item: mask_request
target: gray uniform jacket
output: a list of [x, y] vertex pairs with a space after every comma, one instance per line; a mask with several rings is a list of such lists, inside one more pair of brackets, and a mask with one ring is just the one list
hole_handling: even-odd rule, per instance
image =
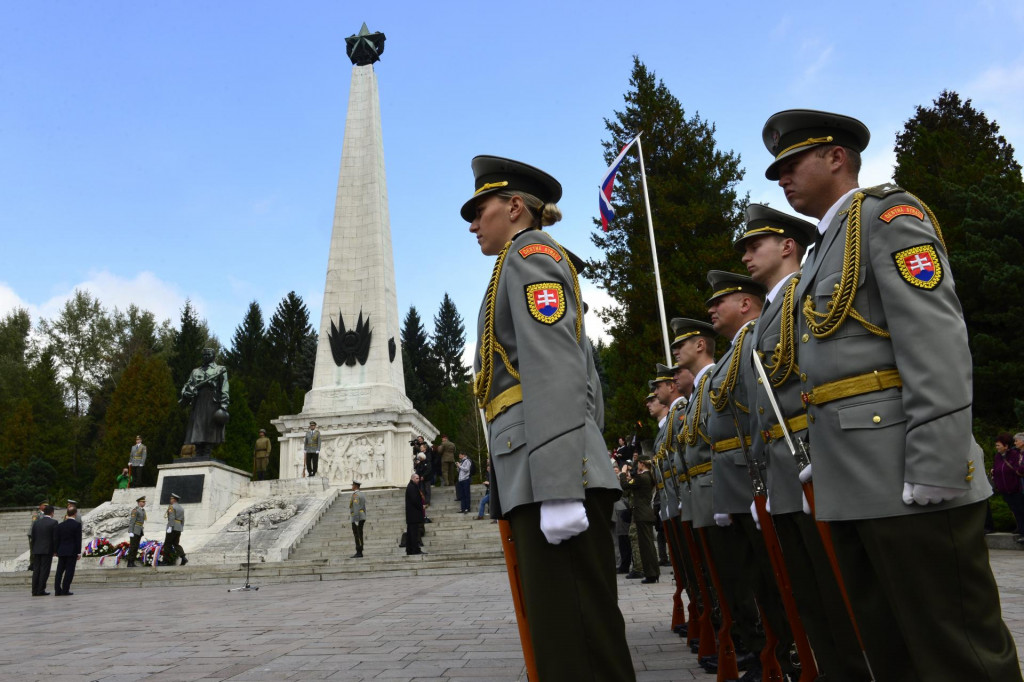
[[[807, 380], [802, 382], [805, 392], [828, 382], [897, 368], [903, 385], [808, 406], [809, 434], [816, 494], [816, 516], [823, 520], [849, 520], [897, 516], [957, 507], [988, 498], [992, 491], [985, 477], [982, 452], [972, 436], [972, 366], [964, 320], [944, 249], [923, 207], [910, 195], [891, 185], [865, 189], [860, 221], [862, 232], [858, 284], [852, 307], [865, 319], [891, 335], [884, 339], [850, 316], [828, 337], [816, 338], [800, 308], [807, 297], [823, 313], [840, 282], [852, 199], [847, 199], [826, 230], [818, 254], [811, 253], [796, 291], [798, 363]], [[904, 481], [965, 490], [959, 498], [935, 505], [905, 505], [901, 498]]]
[[[707, 432], [713, 445], [729, 441], [735, 443], [732, 447], [722, 450], [720, 444], [713, 454], [713, 512], [719, 514], [749, 514], [753, 498], [750, 477], [744, 452], [739, 444], [736, 426], [731, 408], [727, 403], [719, 410], [712, 405], [708, 411]], [[750, 365], [743, 360], [750, 351], [750, 330], [740, 339], [721, 357], [711, 375], [710, 383], [712, 392], [718, 392], [724, 383], [734, 358], [739, 365], [739, 374], [728, 399], [736, 401], [740, 419], [739, 423], [744, 437], [748, 437], [749, 421], [742, 410], [750, 405], [743, 368]], [[753, 322], [748, 322], [749, 328], [753, 328]]]
[[[750, 414], [752, 443], [752, 454], [767, 465], [766, 481], [772, 514], [784, 514], [802, 511], [802, 488], [799, 480], [796, 462], [784, 439], [780, 438], [766, 443], [762, 434], [770, 431], [778, 422], [767, 396], [765, 388], [757, 381], [752, 359], [749, 354], [748, 394], [753, 396]], [[775, 353], [780, 337], [782, 303], [788, 284], [780, 289], [776, 297], [763, 311], [754, 328], [753, 346], [763, 355], [762, 361], [768, 368], [773, 365]], [[781, 386], [773, 389], [776, 400], [788, 421], [806, 413], [801, 397], [798, 367]], [[801, 438], [806, 442], [806, 429], [801, 429], [791, 433], [794, 439]]]
[[359, 491], [353, 491], [350, 500], [350, 520], [353, 524], [366, 520], [366, 507], [365, 498]]
[[[482, 302], [478, 322], [479, 339], [474, 367], [482, 383], [487, 379], [488, 367], [492, 367], [491, 385], [483, 402], [489, 403], [520, 385], [522, 398], [494, 416], [488, 427], [492, 469], [491, 503], [498, 517], [523, 504], [560, 499], [583, 499], [586, 490], [594, 488], [621, 489], [611, 466], [601, 431], [603, 424], [603, 399], [589, 341], [584, 328], [577, 284], [566, 252], [545, 231], [529, 230], [517, 235], [496, 262], [489, 293]], [[493, 305], [493, 336], [495, 344], [489, 358], [481, 358], [480, 348], [487, 345], [489, 306]], [[508, 365], [497, 350], [503, 347]]]
[[182, 531], [183, 529], [185, 518], [185, 512], [183, 506], [177, 503], [171, 503], [171, 504], [166, 513], [168, 521], [168, 525], [172, 531]]
[[672, 511], [672, 515], [677, 516], [682, 521], [692, 521], [692, 508], [690, 486], [689, 481], [681, 481], [680, 477], [685, 478], [687, 468], [684, 458], [685, 447], [682, 440], [683, 429], [686, 423], [689, 402], [683, 400], [676, 404], [674, 412], [669, 413], [674, 419], [672, 429], [671, 438], [666, 440], [666, 452], [671, 464], [671, 476], [677, 500], [677, 505]]
[[129, 517], [128, 532], [137, 535], [142, 535], [144, 531], [144, 526], [147, 516], [146, 511], [143, 507], [135, 506], [130, 512]]
[[679, 516], [679, 504], [678, 483], [674, 459], [676, 439], [681, 427], [679, 416], [685, 414], [686, 399], [681, 397], [670, 409], [664, 425], [659, 431], [658, 436], [655, 441], [655, 452], [657, 456], [657, 461], [654, 470], [659, 487], [661, 502], [660, 516], [663, 521]]
[[[710, 463], [712, 454], [707, 434], [707, 424], [708, 414], [711, 408], [709, 395], [711, 374], [715, 371], [715, 366], [711, 366], [701, 378], [686, 409], [686, 428], [691, 433], [696, 433], [695, 444], [685, 443], [682, 447], [684, 465], [687, 470]], [[713, 477], [710, 468], [707, 472], [692, 476], [689, 481], [691, 519], [694, 528], [714, 526], [712, 503], [712, 489]], [[687, 520], [684, 511], [683, 521]]]
[[129, 465], [133, 467], [140, 467], [144, 466], [147, 458], [147, 447], [143, 444], [137, 444], [132, 446], [130, 452]]
[[311, 453], [319, 453], [321, 444], [321, 435], [319, 429], [313, 429], [307, 431], [304, 438], [304, 452]]

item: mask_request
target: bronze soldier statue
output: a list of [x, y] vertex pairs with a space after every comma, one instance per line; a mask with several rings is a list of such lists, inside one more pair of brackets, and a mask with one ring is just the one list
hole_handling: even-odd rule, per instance
[[225, 426], [229, 417], [227, 410], [229, 403], [229, 386], [226, 368], [215, 363], [216, 350], [207, 347], [202, 353], [202, 365], [192, 371], [188, 380], [181, 391], [181, 403], [191, 403], [192, 407], [184, 442], [196, 445], [196, 459], [209, 459], [213, 446], [223, 442], [225, 438]]

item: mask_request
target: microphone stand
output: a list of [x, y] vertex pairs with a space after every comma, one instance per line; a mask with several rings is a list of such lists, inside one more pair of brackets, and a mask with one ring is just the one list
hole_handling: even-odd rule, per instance
[[228, 592], [237, 592], [259, 591], [259, 586], [250, 585], [251, 549], [251, 520], [252, 512], [248, 511], [247, 547], [246, 577], [244, 586], [239, 588], [229, 588]]

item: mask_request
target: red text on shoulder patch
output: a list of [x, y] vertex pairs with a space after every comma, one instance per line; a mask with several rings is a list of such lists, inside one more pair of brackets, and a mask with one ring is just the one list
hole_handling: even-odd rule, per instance
[[897, 217], [904, 215], [910, 216], [922, 221], [924, 220], [924, 215], [922, 211], [915, 206], [903, 204], [891, 208], [882, 213], [878, 218], [887, 224]]
[[558, 262], [562, 259], [562, 255], [555, 249], [549, 245], [534, 243], [525, 246], [518, 250], [518, 252], [524, 259], [532, 255], [539, 254], [543, 254], [549, 256], [557, 262]]
[[549, 282], [539, 282], [524, 286], [527, 305], [532, 317], [539, 322], [550, 325], [555, 323], [564, 316], [566, 308], [564, 290], [561, 283]]
[[915, 287], [930, 290], [938, 286], [943, 277], [943, 270], [937, 252], [931, 244], [923, 244], [899, 251], [892, 254], [896, 266], [902, 278], [909, 284]]

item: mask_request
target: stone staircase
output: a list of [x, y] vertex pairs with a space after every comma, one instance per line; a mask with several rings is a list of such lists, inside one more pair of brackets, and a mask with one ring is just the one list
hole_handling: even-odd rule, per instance
[[[319, 581], [388, 576], [493, 572], [504, 572], [505, 565], [496, 523], [475, 519], [480, 497], [483, 493], [483, 485], [472, 488], [472, 512], [460, 515], [454, 496], [454, 487], [434, 488], [429, 515], [433, 522], [426, 524], [422, 555], [408, 557], [397, 542], [405, 528], [404, 489], [366, 490], [368, 520], [364, 527], [364, 559], [352, 559], [354, 545], [349, 518], [349, 492], [343, 492], [293, 551], [288, 561], [255, 563], [250, 566], [249, 582], [254, 585], [307, 581]], [[83, 589], [113, 587], [220, 585], [236, 587], [246, 584], [246, 564], [133, 568], [113, 567], [109, 558], [102, 567], [95, 558], [79, 561], [73, 587]], [[23, 571], [15, 573], [0, 573], [0, 590], [29, 590], [31, 573]], [[14, 527], [11, 555], [19, 554], [27, 545], [22, 528]], [[12, 512], [11, 525], [20, 519], [26, 526], [29, 512]], [[182, 545], [188, 550], [188, 531], [183, 534]], [[22, 549], [15, 552], [20, 541]]]

